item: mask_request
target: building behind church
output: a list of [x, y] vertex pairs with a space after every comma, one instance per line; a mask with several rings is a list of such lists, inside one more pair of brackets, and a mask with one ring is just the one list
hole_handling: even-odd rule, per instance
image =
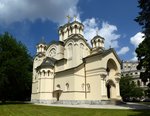
[[83, 34], [84, 29], [84, 25], [77, 21], [72, 21], [74, 22], [69, 22], [64, 25], [59, 27], [59, 41], [50, 43], [52, 44], [47, 44], [43, 41], [36, 45], [37, 51], [33, 64], [33, 72], [32, 89], [31, 102], [48, 103], [54, 103], [58, 101], [62, 103], [69, 104], [78, 104], [82, 103], [95, 104], [100, 104], [108, 101], [112, 99], [121, 100], [120, 93], [119, 83], [121, 71], [121, 63], [116, 53], [113, 48], [105, 49], [104, 44], [105, 39], [101, 36], [97, 35], [91, 39], [91, 43], [92, 47], [88, 44], [86, 39]]
[[138, 61], [123, 61], [122, 64], [122, 74], [124, 77], [129, 76], [133, 77], [132, 78], [132, 82], [133, 80], [137, 86], [142, 88], [144, 89], [148, 88], [147, 87], [148, 82], [143, 82], [140, 77], [141, 72], [144, 72], [145, 70], [143, 67], [141, 70], [137, 70], [137, 67], [139, 63]]

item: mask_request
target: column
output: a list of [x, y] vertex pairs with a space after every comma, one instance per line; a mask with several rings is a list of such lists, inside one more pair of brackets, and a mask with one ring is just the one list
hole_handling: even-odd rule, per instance
[[118, 77], [115, 78], [116, 82], [116, 97], [119, 98], [120, 98], [120, 88], [119, 84], [120, 78]]
[[107, 97], [106, 88], [106, 74], [101, 74], [101, 94], [102, 98], [106, 98]]

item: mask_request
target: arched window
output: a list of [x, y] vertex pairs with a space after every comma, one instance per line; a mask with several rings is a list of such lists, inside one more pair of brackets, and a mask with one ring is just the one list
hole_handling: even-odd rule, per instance
[[85, 86], [84, 82], [81, 86], [81, 87], [84, 92], [85, 88]]
[[73, 46], [71, 42], [68, 46], [68, 57], [69, 59], [72, 58], [73, 52]]
[[107, 71], [107, 75], [109, 75], [110, 70], [107, 66], [106, 73]]
[[75, 35], [77, 32], [77, 27], [78, 29], [77, 25], [74, 26], [75, 30]]
[[88, 82], [87, 86], [87, 90], [90, 91], [90, 84]]
[[137, 85], [140, 86], [141, 85], [139, 80], [137, 80]]
[[66, 91], [70, 90], [69, 89], [69, 83], [66, 83], [65, 88]]
[[56, 89], [56, 90], [60, 90], [61, 88], [60, 84], [57, 84]]
[[71, 26], [70, 27], [71, 33], [72, 35], [73, 30]]
[[84, 46], [81, 42], [80, 44], [80, 58], [82, 59], [84, 56]]
[[43, 72], [44, 77], [46, 73], [44, 69]]
[[50, 70], [48, 70], [48, 77], [50, 74]]
[[50, 51], [50, 55], [49, 53], [50, 57], [55, 57], [56, 53], [55, 47], [54, 49], [53, 47]]

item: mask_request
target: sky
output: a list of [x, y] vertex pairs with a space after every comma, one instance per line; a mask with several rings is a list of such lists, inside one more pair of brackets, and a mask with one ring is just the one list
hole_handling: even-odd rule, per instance
[[142, 30], [138, 23], [133, 20], [137, 17], [140, 10], [137, 6], [138, 6], [138, 0], [0, 0], [0, 34], [3, 34], [4, 32], [8, 32], [12, 35], [19, 41], [26, 45], [30, 53], [33, 57], [36, 53], [36, 46], [40, 41], [43, 36], [45, 39], [46, 43], [50, 43], [50, 41], [55, 40], [59, 40], [58, 34], [58, 30], [59, 26], [63, 25], [68, 22], [66, 16], [70, 14], [72, 22], [74, 20], [74, 16], [77, 16], [78, 21], [84, 24], [84, 36], [88, 41], [89, 45], [91, 39], [95, 36], [97, 31], [99, 35], [105, 38], [105, 48], [107, 49], [111, 47], [115, 49], [121, 60], [132, 61], [137, 60], [135, 50], [138, 45], [143, 41], [141, 30]]

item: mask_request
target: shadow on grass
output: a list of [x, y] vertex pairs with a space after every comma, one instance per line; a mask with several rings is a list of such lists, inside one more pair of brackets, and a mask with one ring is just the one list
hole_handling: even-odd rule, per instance
[[132, 110], [132, 111], [137, 113], [135, 114], [127, 115], [130, 116], [150, 116], [150, 110], [146, 109], [142, 109], [140, 110]]
[[127, 115], [130, 116], [150, 116], [150, 105], [137, 103], [129, 103], [125, 104], [116, 105], [119, 106], [126, 107], [133, 111], [134, 113], [135, 111], [135, 114]]

